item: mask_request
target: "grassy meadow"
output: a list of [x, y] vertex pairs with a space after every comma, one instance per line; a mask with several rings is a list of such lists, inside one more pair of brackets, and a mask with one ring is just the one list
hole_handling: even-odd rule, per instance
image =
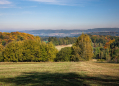
[[10, 62], [11, 63], [7, 62], [0, 63], [0, 86], [119, 86], [119, 64], [109, 63], [99, 63], [92, 61], [84, 62], [25, 62], [21, 63], [21, 62], [16, 63]]

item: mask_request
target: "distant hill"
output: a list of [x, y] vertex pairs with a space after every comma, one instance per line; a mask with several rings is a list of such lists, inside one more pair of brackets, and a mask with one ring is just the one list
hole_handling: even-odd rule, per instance
[[[83, 33], [97, 34], [97, 33], [94, 32], [101, 32], [99, 33], [98, 34], [103, 34], [108, 35], [106, 34], [111, 35], [109, 34], [116, 36], [118, 36], [119, 28], [96, 28], [94, 29], [80, 30], [62, 30], [64, 29], [60, 30], [26, 30], [21, 32], [23, 32], [31, 34], [37, 36], [35, 35], [39, 36], [43, 36], [41, 37], [46, 36], [47, 37], [51, 36], [64, 37], [68, 36], [69, 37], [73, 37], [77, 35], [79, 35]], [[104, 32], [106, 33], [101, 33]], [[92, 33], [93, 32], [95, 33]], [[115, 34], [117, 35], [114, 35]]]
[[[106, 35], [115, 36], [119, 36], [119, 32], [90, 32], [86, 34], [95, 35]], [[78, 35], [73, 36], [76, 37], [77, 37], [81, 35], [82, 34], [78, 34]]]
[[21, 31], [23, 32], [31, 34], [37, 36], [42, 36], [40, 37], [46, 36], [47, 37], [52, 36], [63, 37], [70, 36], [68, 37], [75, 36], [77, 34], [81, 34], [82, 32], [82, 30], [24, 30], [26, 31]]
[[119, 36], [119, 32], [92, 32], [87, 34], [96, 35], [106, 35], [115, 36]]
[[90, 29], [84, 31], [86, 32], [119, 32], [119, 28], [96, 28], [94, 29]]

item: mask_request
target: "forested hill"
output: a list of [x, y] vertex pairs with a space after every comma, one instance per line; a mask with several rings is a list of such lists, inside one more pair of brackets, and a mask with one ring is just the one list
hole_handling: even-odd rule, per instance
[[[115, 33], [118, 34], [119, 30], [119, 28], [95, 28], [95, 29], [81, 30], [72, 29], [74, 30], [62, 30], [64, 29], [58, 30], [26, 30], [21, 32], [23, 32], [35, 35], [40, 36], [47, 36], [47, 37], [51, 36], [64, 37], [69, 36], [67, 37], [72, 37], [78, 35], [79, 37], [79, 34], [86, 33], [97, 32], [106, 32], [103, 34], [108, 35], [109, 34], [110, 36], [109, 32], [117, 32]], [[100, 33], [97, 35], [102, 35], [102, 33]], [[96, 35], [94, 33], [91, 34], [94, 35], [92, 34]], [[110, 34], [112, 35], [114, 33]]]
[[32, 40], [36, 39], [36, 37], [32, 35], [27, 33], [15, 32], [7, 33], [9, 32], [0, 32], [0, 45], [6, 46], [5, 45], [12, 41], [17, 41], [31, 39]]

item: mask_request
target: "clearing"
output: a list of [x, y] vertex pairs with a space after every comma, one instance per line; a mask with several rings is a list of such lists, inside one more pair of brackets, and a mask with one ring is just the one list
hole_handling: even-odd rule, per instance
[[59, 45], [54, 47], [58, 49], [59, 52], [62, 48], [68, 47], [71, 47], [73, 45], [71, 44], [67, 45]]
[[111, 63], [99, 63], [92, 61], [87, 61], [83, 62], [20, 62], [16, 63], [10, 62], [4, 62], [0, 63], [0, 86], [119, 86], [119, 64]]

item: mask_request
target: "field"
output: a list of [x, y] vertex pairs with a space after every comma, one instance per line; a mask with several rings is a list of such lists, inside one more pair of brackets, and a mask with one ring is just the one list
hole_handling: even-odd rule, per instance
[[15, 63], [0, 63], [0, 86], [119, 86], [119, 64], [109, 63], [99, 63], [92, 61], [88, 61], [90, 62], [27, 62], [19, 63], [21, 62]]
[[73, 45], [71, 44], [67, 45], [59, 45], [54, 47], [57, 48], [59, 50], [60, 50], [65, 47], [71, 47]]

